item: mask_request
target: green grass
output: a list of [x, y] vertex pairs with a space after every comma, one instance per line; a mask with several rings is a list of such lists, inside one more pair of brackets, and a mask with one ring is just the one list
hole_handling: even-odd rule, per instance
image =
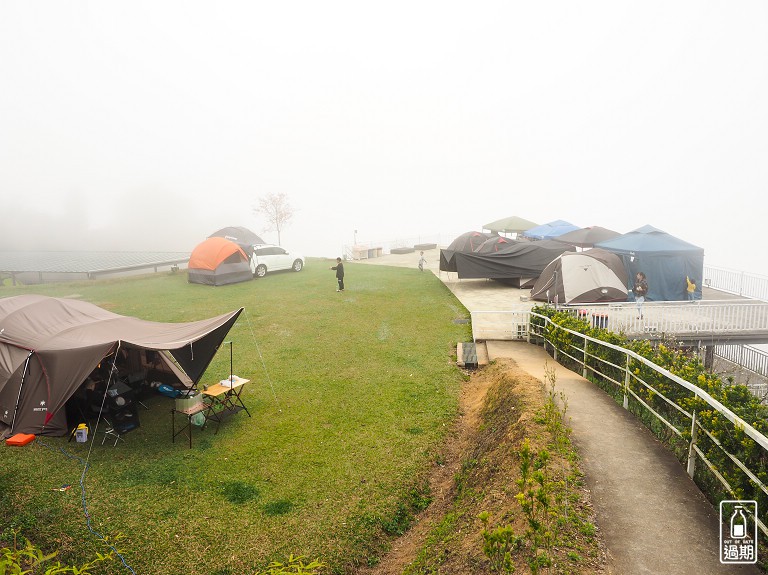
[[[247, 283], [217, 287], [187, 284], [186, 274], [157, 274], [128, 279], [1, 288], [0, 297], [29, 292], [85, 299], [117, 313], [163, 322], [191, 321], [246, 308], [228, 336], [234, 344], [234, 373], [251, 380], [242, 395], [252, 417], [242, 412], [204, 430], [194, 429], [192, 450], [184, 437], [171, 442], [170, 400], [161, 396], [150, 398], [148, 411], [140, 411], [141, 425], [114, 448], [97, 434], [85, 480], [88, 508], [93, 529], [106, 536], [125, 535], [119, 547], [136, 573], [175, 574], [246, 573], [291, 553], [324, 560], [337, 573], [348, 572], [354, 565], [375, 563], [393, 527], [407, 524], [404, 510], [410, 509], [451, 419], [455, 416], [463, 374], [455, 367], [455, 344], [470, 339], [469, 326], [452, 323], [468, 314], [437, 277], [408, 269], [348, 263], [345, 293], [338, 293], [329, 260], [310, 260], [302, 273], [278, 273]], [[61, 549], [63, 561], [93, 557], [100, 544], [87, 528], [78, 487], [83, 465], [63, 452], [85, 458], [92, 443], [80, 444], [61, 438], [43, 438], [24, 448], [0, 447], [0, 532], [5, 540], [13, 526], [46, 550]], [[222, 347], [200, 383], [217, 381], [229, 373], [229, 347]], [[51, 491], [65, 483], [74, 486], [66, 492]], [[112, 563], [111, 573], [129, 572]]]

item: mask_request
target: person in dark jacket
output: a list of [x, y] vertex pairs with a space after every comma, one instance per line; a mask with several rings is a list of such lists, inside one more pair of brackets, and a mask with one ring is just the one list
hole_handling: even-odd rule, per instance
[[329, 268], [336, 271], [336, 276], [338, 283], [338, 287], [337, 292], [344, 292], [344, 267], [341, 258], [337, 257], [336, 259], [337, 265]]

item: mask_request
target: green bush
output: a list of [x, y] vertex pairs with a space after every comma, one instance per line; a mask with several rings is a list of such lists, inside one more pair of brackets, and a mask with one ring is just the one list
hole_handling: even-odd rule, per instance
[[98, 553], [96, 558], [79, 566], [63, 565], [58, 561], [45, 566], [56, 557], [57, 552], [47, 554], [27, 539], [22, 538], [24, 542], [23, 547], [19, 548], [17, 538], [19, 533], [15, 533], [13, 545], [9, 547], [0, 547], [0, 575], [23, 575], [29, 573], [41, 573], [45, 575], [61, 575], [65, 574], [82, 575], [90, 575], [94, 567], [98, 564], [105, 561], [111, 561], [115, 555], [115, 551], [111, 550], [105, 554]]
[[[588, 370], [589, 377], [619, 401], [623, 401], [624, 391], [616, 382], [624, 382], [627, 367], [630, 373], [629, 388], [634, 394], [673, 425], [681, 434], [682, 438], [657, 419], [647, 408], [634, 398], [629, 400], [629, 409], [643, 421], [683, 462], [687, 457], [691, 433], [691, 419], [666, 401], [662, 396], [688, 413], [695, 413], [700, 426], [711, 434], [698, 433], [697, 445], [732, 488], [730, 493], [701, 464], [694, 478], [699, 486], [713, 503], [726, 498], [756, 499], [760, 509], [768, 509], [768, 497], [717, 444], [737, 458], [763, 483], [768, 482], [768, 453], [741, 429], [693, 393], [641, 361], [630, 359], [621, 351], [589, 342], [586, 366], [599, 370], [603, 375]], [[743, 385], [734, 385], [707, 371], [697, 355], [669, 341], [630, 340], [623, 335], [592, 326], [568, 313], [537, 305], [532, 311], [552, 320], [545, 328], [548, 340], [558, 351], [558, 361], [573, 369], [580, 368], [578, 362], [563, 356], [565, 352], [580, 361], [584, 360], [584, 339], [565, 330], [571, 330], [629, 350], [700, 388], [762, 434], [768, 434], [768, 408]], [[544, 320], [533, 315], [531, 325], [544, 326]]]

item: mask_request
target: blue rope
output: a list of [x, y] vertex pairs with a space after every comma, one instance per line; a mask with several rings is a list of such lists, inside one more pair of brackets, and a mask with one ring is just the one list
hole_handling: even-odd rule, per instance
[[[97, 532], [91, 525], [91, 518], [87, 508], [86, 498], [85, 477], [87, 471], [89, 467], [89, 462], [76, 455], [72, 455], [61, 447], [57, 449], [68, 458], [80, 462], [83, 466], [83, 470], [80, 478], [81, 498], [84, 514], [86, 518], [86, 524], [90, 532], [105, 543], [115, 554], [129, 571], [134, 575], [137, 575], [134, 570], [127, 562], [123, 555], [118, 551], [116, 547], [107, 541], [104, 536]], [[56, 452], [58, 450], [50, 446], [38, 439], [34, 442], [52, 451]]]

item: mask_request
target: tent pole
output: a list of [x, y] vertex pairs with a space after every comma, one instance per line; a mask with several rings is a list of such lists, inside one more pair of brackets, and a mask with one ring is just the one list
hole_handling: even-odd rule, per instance
[[230, 348], [230, 381], [232, 381], [233, 369], [233, 341], [231, 340], [223, 343], [228, 344], [229, 344]]
[[16, 403], [15, 405], [13, 418], [11, 424], [10, 432], [13, 433], [16, 418], [20, 402], [21, 393], [28, 370], [29, 361], [34, 351], [30, 351], [25, 361], [24, 369], [23, 371]]

